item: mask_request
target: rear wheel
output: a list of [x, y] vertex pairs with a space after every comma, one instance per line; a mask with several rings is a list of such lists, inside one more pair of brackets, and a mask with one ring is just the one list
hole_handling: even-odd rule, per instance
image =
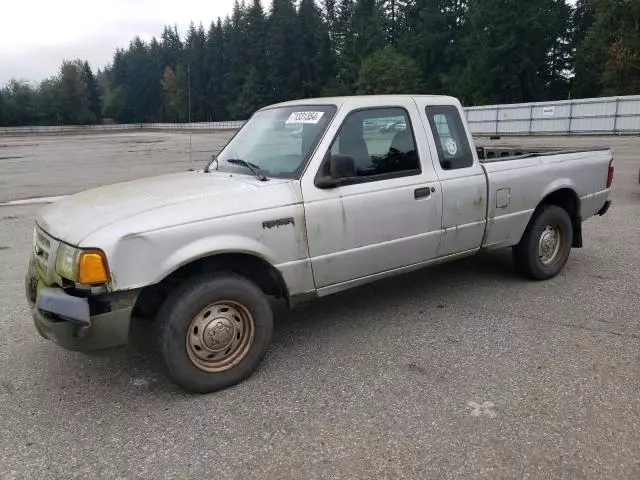
[[210, 276], [198, 277], [188, 281], [173, 292], [162, 305], [157, 317], [158, 341], [163, 362], [169, 377], [188, 390], [196, 392], [210, 392], [225, 388], [243, 380], [255, 370], [266, 352], [270, 342], [273, 328], [273, 317], [271, 307], [266, 296], [259, 287], [247, 279], [231, 273], [221, 273]]
[[537, 210], [529, 224], [520, 242], [513, 250], [514, 262], [517, 269], [524, 276], [537, 280], [544, 280], [554, 277], [562, 270], [569, 257], [573, 240], [573, 229], [571, 219], [567, 211], [560, 207], [553, 205], [544, 205]]

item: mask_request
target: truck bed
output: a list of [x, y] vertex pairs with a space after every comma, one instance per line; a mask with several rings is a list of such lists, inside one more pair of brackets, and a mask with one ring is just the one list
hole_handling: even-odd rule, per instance
[[494, 162], [515, 160], [540, 156], [544, 156], [562, 154], [579, 153], [608, 150], [610, 147], [597, 146], [586, 148], [569, 148], [547, 147], [531, 147], [509, 146], [495, 146], [489, 147], [476, 145], [476, 149], [480, 163], [489, 163]]
[[483, 244], [483, 248], [495, 248], [515, 245], [519, 241], [536, 206], [551, 193], [564, 188], [572, 191], [579, 206], [579, 217], [584, 220], [596, 214], [603, 206], [609, 195], [609, 189], [606, 184], [611, 156], [610, 149], [598, 147], [583, 149], [533, 148], [505, 147], [500, 146], [493, 148], [486, 148], [478, 152], [484, 157], [492, 156], [480, 160], [487, 176], [488, 197], [487, 230]]

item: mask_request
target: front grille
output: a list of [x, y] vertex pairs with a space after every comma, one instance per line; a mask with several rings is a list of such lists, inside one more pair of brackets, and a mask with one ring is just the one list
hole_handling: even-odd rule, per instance
[[49, 264], [51, 245], [51, 240], [49, 236], [42, 230], [40, 228], [36, 228], [35, 239], [35, 249], [36, 263], [43, 273], [48, 273], [49, 268]]
[[34, 237], [34, 248], [36, 264], [40, 278], [48, 285], [54, 282], [55, 259], [58, 242], [44, 231], [40, 227], [36, 226]]

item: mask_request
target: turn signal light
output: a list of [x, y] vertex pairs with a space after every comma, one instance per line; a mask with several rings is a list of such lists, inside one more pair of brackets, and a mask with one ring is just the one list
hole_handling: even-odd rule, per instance
[[84, 284], [91, 284], [104, 283], [108, 281], [109, 277], [106, 259], [103, 253], [98, 251], [81, 252], [79, 259], [78, 278], [78, 282]]

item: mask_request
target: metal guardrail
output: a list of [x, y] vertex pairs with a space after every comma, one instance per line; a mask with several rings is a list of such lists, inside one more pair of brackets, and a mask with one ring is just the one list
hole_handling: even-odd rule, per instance
[[[467, 120], [474, 135], [485, 135], [611, 134], [640, 134], [640, 95], [543, 102], [484, 106], [465, 108]], [[113, 131], [150, 130], [183, 130], [187, 131], [220, 130], [238, 130], [246, 121], [226, 121], [222, 122], [118, 124], [108, 125], [0, 127], [0, 134], [53, 134], [76, 133], [97, 133]]]
[[0, 134], [59, 134], [85, 132], [103, 132], [108, 131], [131, 130], [138, 128], [140, 128], [139, 125], [131, 124], [115, 124], [111, 125], [76, 125], [54, 126], [32, 126], [10, 127], [0, 127]]
[[0, 127], [0, 134], [14, 135], [37, 134], [54, 134], [77, 133], [96, 133], [122, 131], [149, 130], [184, 130], [188, 131], [205, 130], [238, 130], [245, 122], [243, 121], [227, 121], [223, 122], [174, 123], [157, 123], [123, 124], [85, 125], [42, 126], [6, 127]]
[[474, 135], [536, 135], [560, 134], [564, 135], [579, 134], [640, 134], [640, 95], [543, 102], [472, 107], [465, 109], [467, 120]]
[[140, 129], [163, 130], [236, 130], [242, 127], [245, 121], [225, 121], [221, 122], [203, 122], [181, 123], [154, 123], [140, 124]]

